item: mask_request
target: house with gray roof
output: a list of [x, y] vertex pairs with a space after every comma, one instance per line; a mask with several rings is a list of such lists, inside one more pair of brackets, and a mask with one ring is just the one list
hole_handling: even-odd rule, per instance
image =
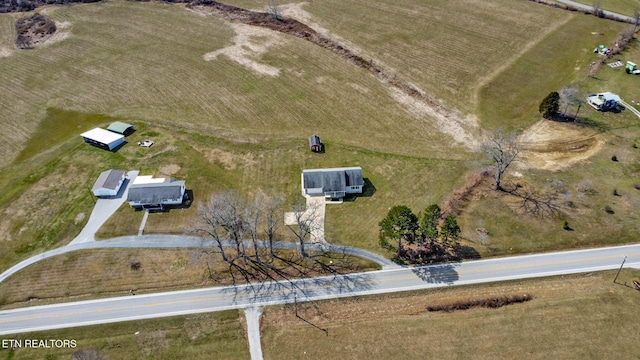
[[185, 196], [185, 180], [166, 179], [162, 178], [158, 179], [143, 176], [139, 182], [137, 177], [133, 184], [129, 187], [127, 199], [131, 207], [138, 209], [158, 209], [162, 210], [165, 206], [180, 205], [183, 203]]
[[341, 199], [347, 194], [357, 194], [363, 192], [364, 182], [361, 167], [345, 167], [343, 168], [309, 169], [302, 171], [302, 192], [303, 196], [323, 196], [335, 199]]
[[95, 196], [99, 197], [103, 197], [116, 196], [125, 180], [125, 174], [123, 171], [110, 169], [106, 171], [102, 172], [94, 184], [92, 191]]

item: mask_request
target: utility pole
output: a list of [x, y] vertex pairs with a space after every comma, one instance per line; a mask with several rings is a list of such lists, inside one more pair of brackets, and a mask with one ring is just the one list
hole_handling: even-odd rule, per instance
[[627, 256], [625, 256], [621, 265], [613, 281], [614, 283], [618, 283], [616, 281], [621, 271], [626, 260]]

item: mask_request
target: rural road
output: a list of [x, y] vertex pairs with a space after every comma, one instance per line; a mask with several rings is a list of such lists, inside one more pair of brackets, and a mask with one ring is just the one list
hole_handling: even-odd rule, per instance
[[[569, 6], [575, 7], [575, 8], [587, 11], [593, 11], [593, 5], [588, 5], [581, 3], [569, 0], [556, 0], [559, 2]], [[633, 17], [620, 14], [604, 10], [602, 11], [606, 16], [610, 16], [619, 18], [624, 21], [633, 23], [635, 21]]]
[[417, 268], [405, 268], [295, 280], [290, 282], [273, 282], [170, 292], [65, 303], [0, 311], [0, 335], [43, 330], [179, 315], [290, 303], [297, 297], [297, 301], [307, 301], [462, 285], [615, 269], [619, 268], [626, 255], [625, 267], [640, 268], [640, 244], [632, 245], [584, 250], [560, 252], [425, 266]]

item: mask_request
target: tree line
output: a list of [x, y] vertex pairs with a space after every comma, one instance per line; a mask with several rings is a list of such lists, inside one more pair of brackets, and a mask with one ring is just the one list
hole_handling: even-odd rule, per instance
[[461, 230], [455, 217], [451, 215], [444, 215], [438, 204], [433, 204], [417, 215], [408, 207], [404, 205], [400, 205], [392, 207], [385, 218], [379, 222], [379, 242], [382, 247], [389, 249], [395, 248], [397, 260], [413, 263], [426, 263], [450, 259], [454, 257], [452, 249], [457, 243]]

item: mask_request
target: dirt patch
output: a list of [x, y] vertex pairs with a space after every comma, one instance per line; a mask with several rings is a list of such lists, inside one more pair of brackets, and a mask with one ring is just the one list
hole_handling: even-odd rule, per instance
[[517, 166], [522, 169], [531, 168], [556, 171], [568, 167], [578, 162], [583, 161], [596, 154], [602, 147], [604, 141], [598, 131], [589, 128], [581, 127], [571, 123], [563, 123], [545, 120], [541, 120], [525, 131], [520, 137], [523, 152], [521, 156], [522, 161]]
[[78, 224], [84, 220], [86, 216], [86, 215], [83, 211], [76, 216], [74, 220], [74, 224]]
[[34, 15], [22, 17], [17, 20], [15, 25], [17, 37], [16, 38], [16, 46], [20, 49], [30, 49], [44, 42], [53, 36], [57, 29], [56, 23], [49, 16], [38, 14], [34, 14]]
[[273, 76], [278, 76], [280, 72], [278, 68], [265, 64], [259, 62], [255, 59], [266, 53], [269, 48], [281, 43], [283, 40], [275, 33], [266, 29], [238, 23], [230, 24], [236, 35], [233, 40], [233, 44], [227, 47], [208, 53], [203, 56], [206, 61], [211, 61], [216, 59], [219, 55], [223, 55], [243, 66], [259, 74]]
[[249, 153], [243, 154], [237, 154], [230, 152], [225, 151], [218, 149], [198, 149], [198, 151], [204, 154], [205, 158], [209, 161], [213, 163], [218, 163], [222, 165], [226, 170], [234, 170], [239, 167], [244, 168], [258, 163], [253, 154]]
[[181, 170], [181, 168], [179, 165], [175, 164], [169, 164], [164, 166], [163, 165], [160, 169], [160, 173], [163, 175], [167, 175], [168, 176], [176, 174], [177, 172]]

